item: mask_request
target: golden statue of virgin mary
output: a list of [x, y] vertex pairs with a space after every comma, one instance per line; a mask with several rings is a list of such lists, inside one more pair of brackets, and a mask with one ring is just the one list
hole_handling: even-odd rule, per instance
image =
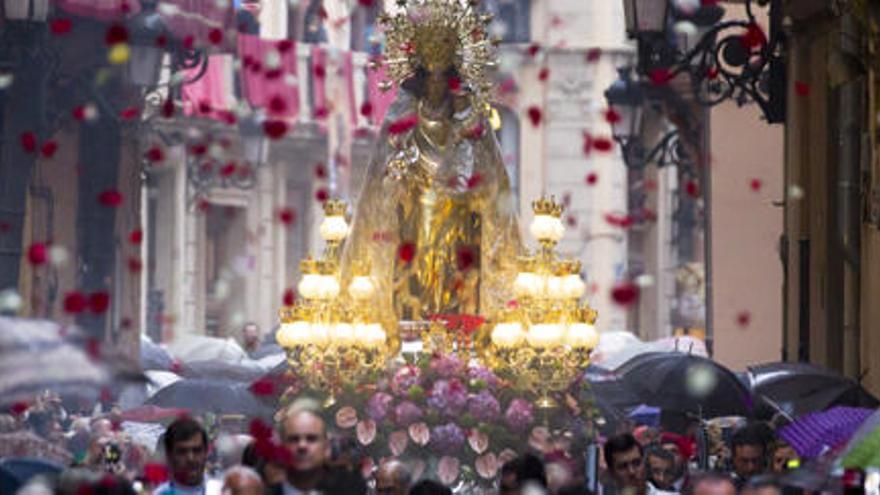
[[375, 310], [384, 323], [395, 326], [400, 320], [424, 320], [436, 314], [490, 314], [507, 302], [520, 246], [516, 207], [497, 141], [487, 121], [492, 68], [495, 64], [495, 46], [485, 32], [492, 17], [478, 13], [473, 4], [452, 0], [399, 0], [403, 13], [379, 18], [385, 28], [386, 50], [383, 62], [392, 81], [400, 90], [386, 117], [356, 206], [351, 233], [345, 245], [342, 262], [343, 287], [359, 271], [369, 271], [377, 288]]

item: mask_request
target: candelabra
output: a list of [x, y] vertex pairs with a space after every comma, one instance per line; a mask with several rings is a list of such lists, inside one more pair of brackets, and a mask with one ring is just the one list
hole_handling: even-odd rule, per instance
[[306, 258], [300, 262], [302, 277], [297, 287], [301, 300], [280, 310], [281, 326], [276, 335], [277, 341], [287, 352], [289, 366], [309, 387], [327, 393], [327, 406], [335, 402], [336, 395], [346, 386], [352, 386], [374, 377], [385, 365], [391, 349], [384, 328], [371, 317], [369, 302], [373, 296], [375, 287], [366, 262], [358, 263], [344, 295], [340, 286], [339, 259], [342, 244], [348, 235], [349, 227], [345, 217], [346, 203], [330, 199], [324, 205], [325, 217], [320, 227], [320, 234], [326, 245], [322, 257], [318, 259]]
[[536, 404], [544, 409], [557, 406], [553, 396], [565, 391], [588, 365], [590, 353], [598, 343], [598, 335], [594, 326], [597, 314], [589, 305], [580, 301], [586, 291], [586, 285], [580, 275], [580, 261], [558, 259], [555, 249], [565, 230], [561, 218], [564, 207], [552, 198], [544, 197], [532, 203], [535, 216], [529, 230], [541, 245], [535, 253], [518, 259], [519, 271], [512, 287], [517, 299], [498, 314], [483, 352], [486, 363], [500, 373], [511, 377], [520, 386], [533, 392], [540, 397]]

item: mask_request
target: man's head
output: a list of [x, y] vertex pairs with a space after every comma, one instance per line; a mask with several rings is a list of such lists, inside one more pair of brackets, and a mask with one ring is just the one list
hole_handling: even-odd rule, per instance
[[190, 418], [180, 418], [171, 423], [165, 431], [163, 442], [167, 461], [174, 481], [185, 486], [198, 486], [203, 481], [207, 458], [208, 448], [208, 439], [207, 432], [201, 424]]
[[732, 479], [728, 475], [717, 472], [708, 472], [706, 473], [698, 473], [691, 477], [689, 482], [685, 488], [683, 495], [736, 495], [737, 491]]
[[248, 322], [243, 325], [242, 330], [242, 337], [245, 349], [249, 350], [253, 350], [259, 347], [261, 337], [259, 327], [255, 322]]
[[317, 413], [304, 409], [295, 409], [287, 414], [281, 424], [281, 433], [282, 441], [292, 454], [293, 460], [289, 470], [296, 472], [313, 471], [324, 466], [330, 452], [325, 423]]
[[774, 445], [771, 458], [772, 462], [772, 471], [777, 474], [785, 472], [789, 467], [789, 462], [798, 460], [798, 456], [793, 447], [783, 440], [778, 440]]
[[397, 460], [391, 460], [381, 464], [376, 473], [376, 495], [405, 495], [409, 492], [412, 476], [405, 464]]
[[498, 490], [499, 495], [511, 495], [518, 494], [519, 486], [517, 482], [517, 472], [519, 460], [520, 459], [516, 458], [508, 461], [503, 464], [500, 470], [499, 491]]
[[258, 473], [249, 467], [239, 465], [231, 467], [227, 470], [224, 478], [224, 482], [221, 495], [262, 495], [264, 492], [264, 485], [263, 481]]
[[633, 490], [637, 494], [645, 493], [645, 471], [641, 446], [631, 434], [625, 433], [609, 438], [604, 447], [604, 459], [615, 484], [620, 492], [626, 489]]
[[676, 491], [673, 485], [677, 478], [677, 474], [675, 458], [670, 452], [659, 447], [654, 447], [647, 450], [646, 454], [647, 474], [648, 478], [657, 489], [667, 491]]
[[742, 480], [746, 480], [754, 476], [764, 472], [766, 463], [766, 442], [763, 430], [756, 425], [747, 425], [734, 433], [731, 439], [732, 461], [735, 474]]
[[740, 495], [781, 495], [782, 490], [775, 477], [764, 475], [752, 477], [740, 490]]

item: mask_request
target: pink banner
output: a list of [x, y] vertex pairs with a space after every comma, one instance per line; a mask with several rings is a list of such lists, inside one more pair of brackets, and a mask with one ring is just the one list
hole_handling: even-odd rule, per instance
[[141, 8], [139, 0], [55, 0], [55, 5], [68, 14], [72, 14], [77, 16], [91, 18], [106, 22], [111, 21], [119, 21], [130, 15], [133, 15], [139, 12]]
[[274, 41], [264, 40], [254, 35], [239, 34], [238, 43], [241, 70], [240, 74], [244, 96], [252, 106], [266, 109], [272, 116], [296, 119], [299, 113], [299, 93], [297, 84], [290, 84], [290, 79], [297, 77], [297, 53], [296, 44], [290, 40]]
[[235, 11], [232, 1], [220, 2], [210, 0], [163, 0], [160, 4], [158, 10], [173, 35], [187, 44], [198, 46], [213, 45], [211, 46], [226, 46], [228, 31], [234, 32], [235, 24]]
[[[207, 69], [203, 77], [193, 83], [182, 86], [181, 90], [184, 113], [189, 116], [206, 117], [234, 124], [234, 116], [231, 111], [232, 89], [229, 85], [231, 78], [231, 56], [219, 54], [209, 56]], [[198, 70], [193, 68], [187, 76], [191, 77]]]
[[325, 82], [326, 80], [326, 53], [319, 45], [313, 45], [311, 52], [312, 99], [315, 118], [321, 119], [327, 116], [329, 110], [327, 107]]
[[398, 88], [394, 87], [387, 91], [380, 90], [380, 83], [386, 80], [385, 69], [384, 65], [380, 65], [376, 70], [367, 69], [369, 102], [372, 108], [371, 122], [375, 125], [381, 125], [387, 110], [396, 97]]

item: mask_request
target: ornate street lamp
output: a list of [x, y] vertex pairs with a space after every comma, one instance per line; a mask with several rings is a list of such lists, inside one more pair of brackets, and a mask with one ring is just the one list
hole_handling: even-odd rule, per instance
[[[629, 37], [637, 39], [639, 55], [638, 71], [656, 82], [664, 83], [684, 74], [689, 78], [694, 98], [703, 106], [712, 106], [732, 98], [741, 105], [753, 102], [758, 103], [768, 123], [782, 123], [785, 118], [785, 64], [783, 59], [784, 37], [782, 26], [782, 0], [744, 0], [747, 19], [723, 21], [724, 9], [717, 5], [703, 5], [693, 11], [685, 12], [672, 6], [670, 0], [623, 0]], [[770, 5], [770, 32], [769, 39], [760, 26], [754, 13], [755, 2]], [[681, 37], [676, 33], [689, 32], [697, 34], [701, 29], [704, 33], [694, 42], [680, 43]]]

